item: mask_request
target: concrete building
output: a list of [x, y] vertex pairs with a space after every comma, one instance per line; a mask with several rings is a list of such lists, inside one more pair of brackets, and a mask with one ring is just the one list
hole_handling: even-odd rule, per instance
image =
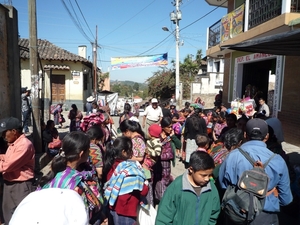
[[[216, 6], [221, 5], [228, 8], [228, 14], [225, 15], [208, 28], [208, 47], [206, 53], [207, 56], [213, 58], [224, 58], [223, 102], [229, 103], [236, 98], [242, 98], [249, 95], [256, 100], [260, 97], [264, 97], [271, 109], [273, 117], [278, 117], [282, 123], [286, 141], [296, 145], [300, 145], [300, 121], [299, 116], [300, 108], [299, 99], [300, 91], [299, 87], [300, 77], [298, 74], [300, 70], [300, 54], [288, 52], [283, 46], [280, 50], [278, 47], [293, 43], [296, 49], [299, 38], [298, 31], [300, 16], [300, 0], [267, 0], [263, 1], [259, 0], [205, 0], [208, 4]], [[279, 44], [275, 45], [271, 37], [277, 35], [288, 36], [290, 41], [284, 41], [281, 37], [277, 38]], [[236, 48], [237, 44], [245, 43], [247, 41], [253, 45], [248, 44], [247, 52], [239, 50], [243, 48]], [[270, 81], [274, 80], [275, 73], [275, 85], [269, 85]], [[261, 43], [265, 36], [264, 47]], [[255, 44], [260, 43], [260, 47], [256, 48]], [[298, 37], [291, 35], [296, 33]], [[291, 50], [294, 47], [289, 46]]]

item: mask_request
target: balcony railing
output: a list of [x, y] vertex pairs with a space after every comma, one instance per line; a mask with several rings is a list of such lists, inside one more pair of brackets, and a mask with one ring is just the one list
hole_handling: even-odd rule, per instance
[[291, 3], [291, 12], [300, 12], [300, 0], [292, 0]]
[[282, 0], [250, 0], [249, 3], [249, 16], [248, 29], [250, 29], [261, 24], [274, 18], [280, 15], [281, 15], [282, 7]]
[[[244, 21], [243, 30], [247, 30], [244, 26], [248, 23], [248, 30], [274, 18], [282, 14], [283, 13], [287, 13], [281, 10], [285, 8], [288, 12], [295, 13], [300, 13], [300, 0], [291, 0], [290, 10], [289, 7], [284, 7], [285, 1], [281, 0], [249, 0], [249, 6], [248, 13], [249, 11], [248, 21]], [[209, 27], [208, 42], [208, 49], [221, 43], [222, 36], [221, 32], [223, 31], [221, 29], [222, 25], [221, 20], [216, 22], [216, 23]], [[247, 12], [246, 10], [245, 8], [245, 12]], [[228, 37], [231, 38], [233, 37]]]
[[221, 30], [221, 18], [220, 20], [216, 22], [216, 23], [209, 27], [209, 33], [208, 38], [209, 38], [208, 42], [208, 46], [209, 48], [214, 46], [220, 43], [221, 33], [220, 28]]

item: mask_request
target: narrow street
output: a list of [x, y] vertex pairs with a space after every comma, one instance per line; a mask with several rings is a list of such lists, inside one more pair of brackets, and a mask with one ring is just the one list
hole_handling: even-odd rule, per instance
[[[300, 166], [300, 148], [297, 146], [284, 142], [282, 144], [285, 151], [288, 155], [291, 163], [294, 164], [299, 164]], [[185, 169], [184, 170], [184, 166], [177, 158], [176, 161], [175, 167], [172, 167], [171, 172], [173, 177], [175, 178], [183, 173]], [[69, 131], [69, 120], [66, 119], [66, 121], [64, 124], [63, 128], [58, 128], [59, 133], [61, 138], [63, 138]], [[48, 165], [41, 169], [41, 173], [45, 174], [49, 171], [50, 165], [49, 163]], [[115, 124], [115, 128], [117, 128], [119, 123], [119, 117], [115, 116], [111, 118], [113, 118]], [[65, 118], [68, 118], [68, 112], [64, 110], [63, 114]], [[140, 123], [142, 123], [142, 117], [140, 117]]]
[[[295, 165], [296, 164], [300, 165], [300, 148], [298, 147], [285, 142], [282, 143], [284, 149], [289, 157], [291, 163]], [[279, 215], [280, 221], [284, 224], [297, 225], [298, 223], [295, 218], [294, 218], [290, 216], [285, 212], [289, 212], [290, 208], [290, 206], [289, 206], [284, 209], [283, 209]], [[174, 178], [175, 178], [183, 173], [185, 169], [184, 170], [184, 166], [177, 158], [176, 160], [175, 167], [171, 167], [171, 173], [173, 177]], [[69, 134], [69, 121], [67, 120], [64, 124], [63, 128], [58, 128], [59, 133], [61, 138], [63, 138], [68, 132]], [[50, 163], [48, 163], [45, 167], [41, 169], [41, 171], [44, 175], [48, 173], [50, 169]], [[115, 128], [117, 128], [119, 123], [119, 117], [114, 116], [113, 119], [115, 124]], [[64, 111], [63, 113], [65, 118], [67, 118], [68, 112]], [[140, 123], [142, 123], [142, 117], [140, 117]]]

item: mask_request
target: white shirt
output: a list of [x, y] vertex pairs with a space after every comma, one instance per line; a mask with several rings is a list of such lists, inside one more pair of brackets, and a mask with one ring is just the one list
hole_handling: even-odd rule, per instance
[[154, 121], [158, 121], [162, 116], [163, 118], [163, 115], [162, 110], [160, 106], [156, 106], [158, 107], [155, 109], [151, 106], [153, 105], [148, 105], [150, 106], [147, 106], [145, 111], [144, 114], [148, 120]]
[[261, 112], [262, 114], [264, 109], [266, 113], [265, 114], [266, 117], [269, 117], [270, 113], [270, 111], [268, 105], [264, 103], [263, 105], [260, 105], [259, 110], [260, 114]]

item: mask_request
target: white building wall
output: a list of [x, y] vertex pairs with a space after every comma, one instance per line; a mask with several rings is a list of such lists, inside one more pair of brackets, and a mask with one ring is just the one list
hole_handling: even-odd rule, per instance
[[207, 75], [205, 76], [200, 76], [200, 93], [198, 91], [198, 90], [195, 85], [192, 85], [193, 90], [192, 91], [193, 94], [213, 94], [217, 94], [222, 87], [223, 86], [224, 66], [224, 59], [220, 58], [208, 58], [207, 61]]
[[31, 78], [29, 66], [29, 60], [23, 61], [25, 60], [21, 60], [21, 87], [28, 87], [28, 89], [31, 89]]

